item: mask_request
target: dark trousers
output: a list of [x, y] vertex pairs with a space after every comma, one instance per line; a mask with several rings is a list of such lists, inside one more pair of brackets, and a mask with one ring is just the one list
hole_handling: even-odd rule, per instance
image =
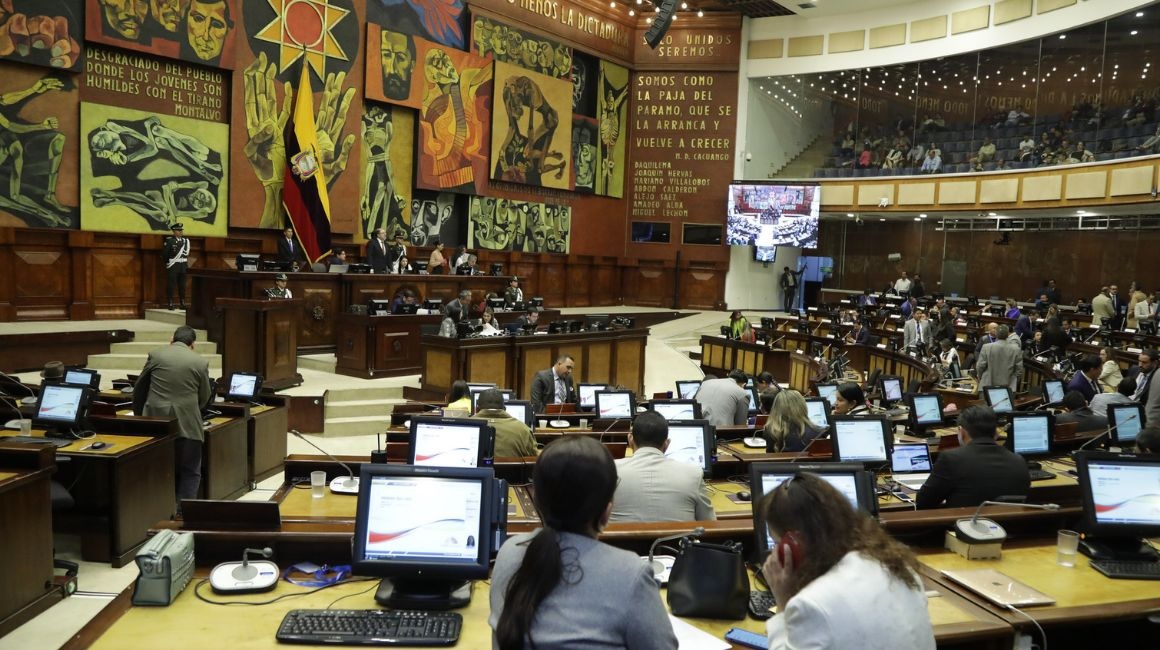
[[783, 311], [788, 312], [793, 308], [796, 290], [796, 286], [784, 287], [783, 294]]
[[179, 508], [181, 499], [197, 499], [201, 479], [202, 467], [203, 442], [189, 438], [177, 437], [175, 451], [175, 470], [176, 496]]
[[178, 293], [180, 304], [185, 305], [185, 292], [187, 265], [186, 263], [177, 263], [167, 269], [167, 301], [171, 306], [173, 302], [175, 288]]

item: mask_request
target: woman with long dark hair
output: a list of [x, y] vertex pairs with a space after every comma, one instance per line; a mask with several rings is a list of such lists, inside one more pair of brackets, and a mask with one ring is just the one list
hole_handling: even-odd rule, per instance
[[650, 569], [636, 554], [606, 545], [595, 538], [609, 519], [617, 478], [615, 463], [606, 448], [591, 437], [567, 436], [549, 444], [538, 458], [533, 472], [534, 502], [543, 523], [542, 529], [508, 539], [498, 554], [491, 578], [489, 623], [493, 630], [493, 647], [498, 650], [616, 648], [674, 649], [677, 642]]
[[833, 413], [840, 415], [870, 415], [870, 410], [867, 404], [865, 395], [862, 389], [858, 384], [851, 382], [846, 382], [839, 385], [836, 392]]
[[780, 485], [755, 506], [776, 543], [762, 569], [782, 613], [766, 622], [770, 650], [789, 648], [906, 648], [910, 650], [932, 650], [936, 647], [916, 557], [908, 548], [885, 533], [875, 520], [860, 514], [838, 490], [814, 474], [800, 473]]

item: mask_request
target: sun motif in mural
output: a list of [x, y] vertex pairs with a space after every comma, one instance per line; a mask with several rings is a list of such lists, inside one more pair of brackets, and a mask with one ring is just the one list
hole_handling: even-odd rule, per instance
[[255, 35], [255, 39], [279, 45], [279, 73], [284, 72], [297, 61], [304, 56], [319, 80], [325, 79], [327, 59], [350, 61], [349, 56], [334, 33], [334, 28], [350, 14], [351, 10], [329, 4], [328, 0], [266, 0], [275, 15], [271, 21]]

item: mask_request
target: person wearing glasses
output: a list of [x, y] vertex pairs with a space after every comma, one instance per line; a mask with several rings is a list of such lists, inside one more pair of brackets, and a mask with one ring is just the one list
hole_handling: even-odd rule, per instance
[[911, 549], [890, 537], [875, 520], [857, 512], [846, 497], [817, 475], [802, 472], [783, 483], [755, 505], [775, 543], [762, 569], [781, 612], [765, 623], [770, 650], [794, 648], [907, 648], [913, 650], [933, 650], [936, 646], [917, 560]]

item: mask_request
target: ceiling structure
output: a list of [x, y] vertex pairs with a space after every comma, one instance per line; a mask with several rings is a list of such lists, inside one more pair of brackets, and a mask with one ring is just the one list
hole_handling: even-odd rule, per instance
[[912, 4], [916, 0], [729, 0], [703, 0], [698, 4], [707, 11], [734, 11], [751, 18], [798, 15], [807, 18], [821, 18], [880, 9], [901, 5]]

